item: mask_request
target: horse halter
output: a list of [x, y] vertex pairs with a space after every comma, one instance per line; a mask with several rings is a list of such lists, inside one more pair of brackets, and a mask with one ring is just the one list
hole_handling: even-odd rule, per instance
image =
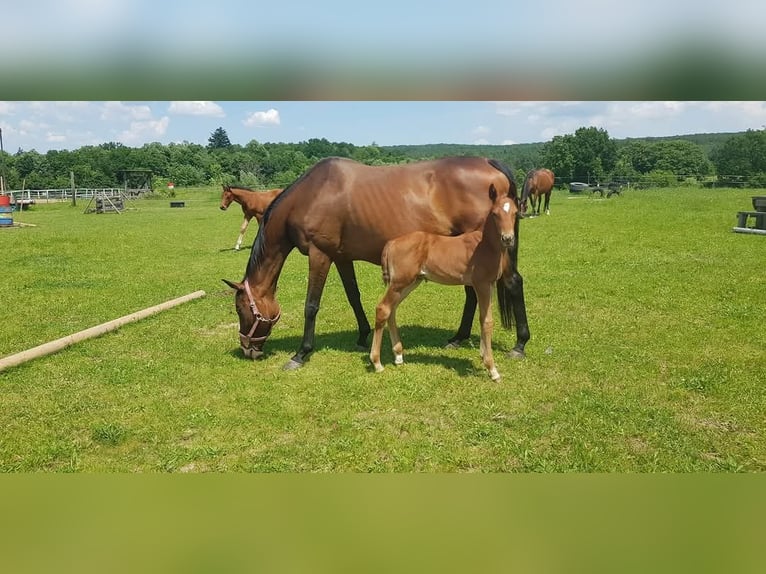
[[[248, 280], [246, 278], [243, 285], [249, 301], [249, 305], [255, 320], [247, 335], [243, 334], [240, 330], [239, 336], [240, 338], [240, 343], [243, 348], [248, 350], [252, 348], [253, 343], [263, 343], [268, 337], [273, 326], [279, 319], [281, 315], [281, 310], [274, 318], [266, 318], [260, 312], [257, 307], [250, 288]], [[252, 337], [261, 322], [266, 323], [268, 327], [266, 334], [259, 337]]]

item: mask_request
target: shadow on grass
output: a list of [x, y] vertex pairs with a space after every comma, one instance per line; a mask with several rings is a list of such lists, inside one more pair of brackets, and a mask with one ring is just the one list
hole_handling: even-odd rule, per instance
[[[444, 348], [449, 338], [454, 335], [454, 331], [440, 328], [417, 326], [400, 326], [400, 332], [404, 346], [405, 362], [410, 363], [428, 365], [438, 365], [452, 370], [462, 376], [476, 373], [476, 365], [473, 359], [445, 356]], [[309, 355], [307, 363], [315, 353], [328, 349], [348, 352], [359, 356], [360, 361], [366, 366], [370, 366], [368, 355], [369, 347], [362, 349], [356, 345], [357, 337], [357, 330], [344, 330], [327, 333], [317, 333], [314, 352]], [[269, 361], [277, 354], [285, 353], [291, 356], [297, 352], [301, 344], [302, 337], [298, 336], [271, 337], [264, 346], [264, 354], [258, 361]], [[381, 357], [384, 364], [393, 366], [393, 356], [387, 329], [384, 334], [381, 350]], [[468, 342], [463, 342], [461, 348], [467, 347], [479, 357], [479, 336], [473, 333]], [[493, 350], [496, 355], [510, 351], [506, 345], [493, 342]], [[249, 361], [236, 346], [228, 351], [230, 355], [244, 361]], [[435, 353], [424, 352], [423, 348], [433, 348]], [[411, 350], [419, 347], [417, 353]], [[371, 343], [372, 333], [367, 342]]]

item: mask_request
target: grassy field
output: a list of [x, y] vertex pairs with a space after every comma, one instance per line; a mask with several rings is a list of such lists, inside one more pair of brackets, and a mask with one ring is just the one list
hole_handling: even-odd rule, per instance
[[[766, 237], [731, 233], [736, 211], [750, 208], [751, 190], [645, 190], [603, 200], [555, 191], [549, 216], [522, 220], [520, 258], [532, 336], [523, 362], [507, 359], [516, 335], [495, 326], [494, 349], [503, 381], [492, 383], [480, 363], [476, 325], [470, 345], [450, 351], [441, 347], [458, 326], [463, 289], [427, 284], [417, 289], [399, 309], [406, 364], [395, 368], [386, 334], [383, 351], [384, 373], [374, 374], [365, 353], [355, 349], [355, 322], [336, 272], [330, 275], [318, 319], [316, 352], [302, 370], [287, 373], [281, 368], [297, 348], [302, 334], [307, 259], [294, 251], [284, 268], [277, 291], [283, 312], [260, 362], [247, 361], [239, 353], [233, 295], [220, 279], [241, 280], [250, 250], [232, 251], [242, 214], [237, 205], [225, 212], [218, 211], [219, 189], [180, 190], [185, 208], [170, 208], [168, 199], [141, 200], [123, 214], [82, 214], [85, 203], [38, 205], [14, 218], [36, 226], [0, 231], [3, 280], [0, 284], [0, 356], [5, 356], [197, 290], [206, 290], [206, 297], [0, 373], [0, 471], [91, 472], [617, 472], [766, 471]], [[379, 268], [362, 262], [356, 266], [368, 318], [383, 291]], [[254, 222], [243, 245], [251, 245], [256, 226]]]

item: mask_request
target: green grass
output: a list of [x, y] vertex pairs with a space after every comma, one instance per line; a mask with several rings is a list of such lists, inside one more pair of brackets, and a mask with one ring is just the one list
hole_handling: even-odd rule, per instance
[[[293, 251], [284, 269], [277, 293], [283, 312], [260, 362], [246, 361], [239, 353], [233, 295], [220, 278], [241, 280], [249, 251], [232, 252], [242, 215], [237, 205], [223, 214], [218, 208], [218, 189], [180, 190], [186, 208], [170, 209], [168, 199], [142, 200], [123, 214], [83, 214], [84, 203], [38, 205], [14, 218], [37, 226], [0, 231], [0, 254], [2, 258], [0, 356], [9, 355], [202, 288], [208, 296], [0, 373], [0, 471], [107, 472], [665, 472], [766, 470], [766, 325], [764, 321], [766, 237], [732, 233], [736, 211], [749, 208], [753, 191], [684, 189], [636, 191], [602, 200], [555, 191], [550, 215], [522, 221], [520, 259], [532, 335], [524, 362], [507, 359], [516, 335], [495, 325], [494, 350], [503, 381], [493, 384], [481, 365], [476, 327], [470, 344], [454, 351], [440, 348], [458, 325], [463, 296], [460, 288], [426, 284], [417, 289], [398, 311], [407, 364], [395, 368], [387, 335], [384, 339], [382, 375], [373, 373], [366, 354], [355, 349], [355, 322], [336, 272], [330, 274], [318, 319], [317, 350], [303, 369], [287, 373], [281, 368], [297, 349], [302, 335], [307, 259]], [[383, 290], [379, 268], [360, 262], [356, 270], [369, 319]], [[249, 247], [255, 234], [255, 222], [243, 242]]]

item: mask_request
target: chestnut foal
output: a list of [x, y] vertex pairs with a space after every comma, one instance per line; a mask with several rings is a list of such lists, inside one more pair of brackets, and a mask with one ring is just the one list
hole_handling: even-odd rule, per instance
[[244, 220], [240, 227], [240, 232], [234, 248], [236, 250], [240, 250], [244, 235], [252, 218], [255, 217], [259, 225], [266, 210], [272, 201], [282, 192], [282, 188], [268, 190], [259, 192], [245, 187], [241, 187], [224, 185], [221, 199], [220, 210], [226, 210], [233, 201], [241, 205], [244, 216]]
[[473, 287], [477, 295], [480, 312], [481, 338], [480, 351], [484, 366], [488, 369], [490, 377], [497, 382], [501, 377], [494, 364], [491, 343], [493, 321], [491, 309], [492, 287], [502, 275], [502, 258], [507, 256], [507, 249], [515, 245], [518, 208], [517, 200], [510, 196], [499, 196], [493, 184], [488, 190], [492, 207], [481, 229], [456, 236], [444, 236], [417, 231], [389, 240], [383, 249], [381, 261], [384, 282], [389, 286], [376, 309], [375, 329], [369, 358], [378, 373], [385, 369], [379, 360], [383, 328], [387, 321], [396, 365], [403, 363], [403, 348], [395, 317], [397, 307], [424, 279], [447, 285], [464, 285]]

